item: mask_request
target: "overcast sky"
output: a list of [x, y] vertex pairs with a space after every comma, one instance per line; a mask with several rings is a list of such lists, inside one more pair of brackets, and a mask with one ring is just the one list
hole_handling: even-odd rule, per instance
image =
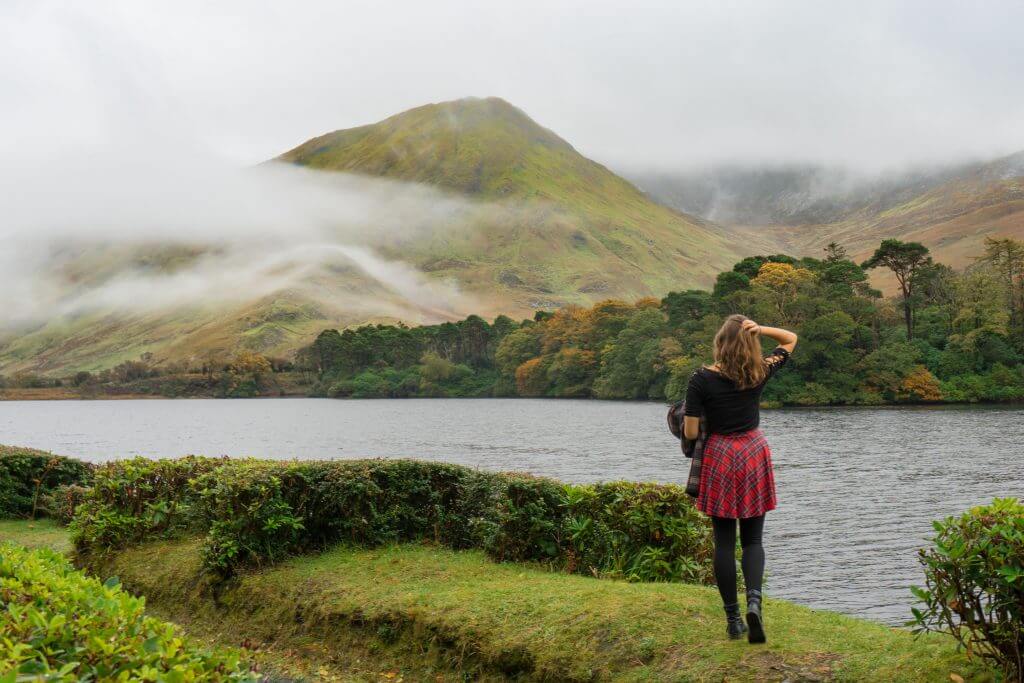
[[69, 149], [100, 149], [113, 143], [142, 146], [155, 135], [206, 150], [238, 164], [259, 162], [325, 131], [368, 123], [420, 104], [472, 95], [504, 97], [595, 159], [619, 168], [688, 167], [717, 162], [816, 162], [874, 167], [998, 155], [1024, 149], [1024, 4], [1020, 0], [973, 2], [768, 2], [530, 2], [335, 0], [282, 2], [209, 0], [49, 2], [42, 0], [0, 1], [0, 154], [8, 165], [28, 157], [58, 157]]

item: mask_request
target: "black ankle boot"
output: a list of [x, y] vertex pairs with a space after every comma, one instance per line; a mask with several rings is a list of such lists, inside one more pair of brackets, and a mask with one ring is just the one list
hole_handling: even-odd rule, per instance
[[748, 630], [740, 615], [739, 602], [724, 606], [727, 618], [727, 633], [730, 639], [738, 639]]
[[762, 643], [766, 642], [762, 611], [762, 596], [760, 590], [748, 590], [746, 594], [747, 598], [747, 604], [746, 619], [749, 627], [748, 638], [748, 642], [753, 643]]

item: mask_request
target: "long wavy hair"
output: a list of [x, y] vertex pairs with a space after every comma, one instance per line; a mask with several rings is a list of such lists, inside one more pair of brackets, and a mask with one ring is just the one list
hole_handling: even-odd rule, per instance
[[739, 313], [728, 316], [716, 334], [713, 341], [714, 358], [720, 373], [731, 380], [741, 389], [756, 387], [764, 381], [766, 374], [766, 369], [763, 361], [759, 335], [742, 331], [742, 324], [747, 318]]

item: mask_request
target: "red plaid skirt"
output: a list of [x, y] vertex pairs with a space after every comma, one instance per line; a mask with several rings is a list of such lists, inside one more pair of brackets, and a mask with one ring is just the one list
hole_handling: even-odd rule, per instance
[[737, 519], [760, 516], [776, 507], [776, 494], [770, 450], [767, 441], [759, 428], [744, 432], [729, 434], [709, 434], [703, 454], [700, 490], [695, 506], [706, 515]]

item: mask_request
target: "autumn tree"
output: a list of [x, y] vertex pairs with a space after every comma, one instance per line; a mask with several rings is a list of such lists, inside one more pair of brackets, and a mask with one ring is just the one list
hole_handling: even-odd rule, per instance
[[549, 356], [541, 358], [534, 358], [526, 361], [516, 368], [515, 373], [516, 391], [520, 396], [529, 397], [539, 397], [545, 395], [549, 384], [547, 373], [551, 360]]
[[271, 365], [267, 358], [260, 354], [252, 351], [244, 350], [237, 353], [231, 362], [230, 369], [231, 373], [240, 377], [245, 377], [249, 378], [258, 385], [262, 377], [271, 373], [272, 369]]
[[769, 302], [774, 313], [772, 317], [784, 324], [793, 324], [797, 317], [792, 309], [792, 305], [800, 294], [809, 289], [816, 281], [816, 275], [808, 269], [795, 267], [790, 263], [766, 262], [760, 269], [756, 278], [750, 282], [757, 296]]
[[938, 381], [924, 365], [917, 365], [904, 378], [900, 386], [899, 399], [917, 402], [936, 402], [942, 400], [942, 393]]
[[609, 299], [597, 303], [590, 311], [590, 319], [589, 332], [586, 341], [586, 346], [592, 350], [599, 350], [601, 346], [620, 332], [627, 324], [635, 311], [634, 307], [623, 301], [615, 299]]

